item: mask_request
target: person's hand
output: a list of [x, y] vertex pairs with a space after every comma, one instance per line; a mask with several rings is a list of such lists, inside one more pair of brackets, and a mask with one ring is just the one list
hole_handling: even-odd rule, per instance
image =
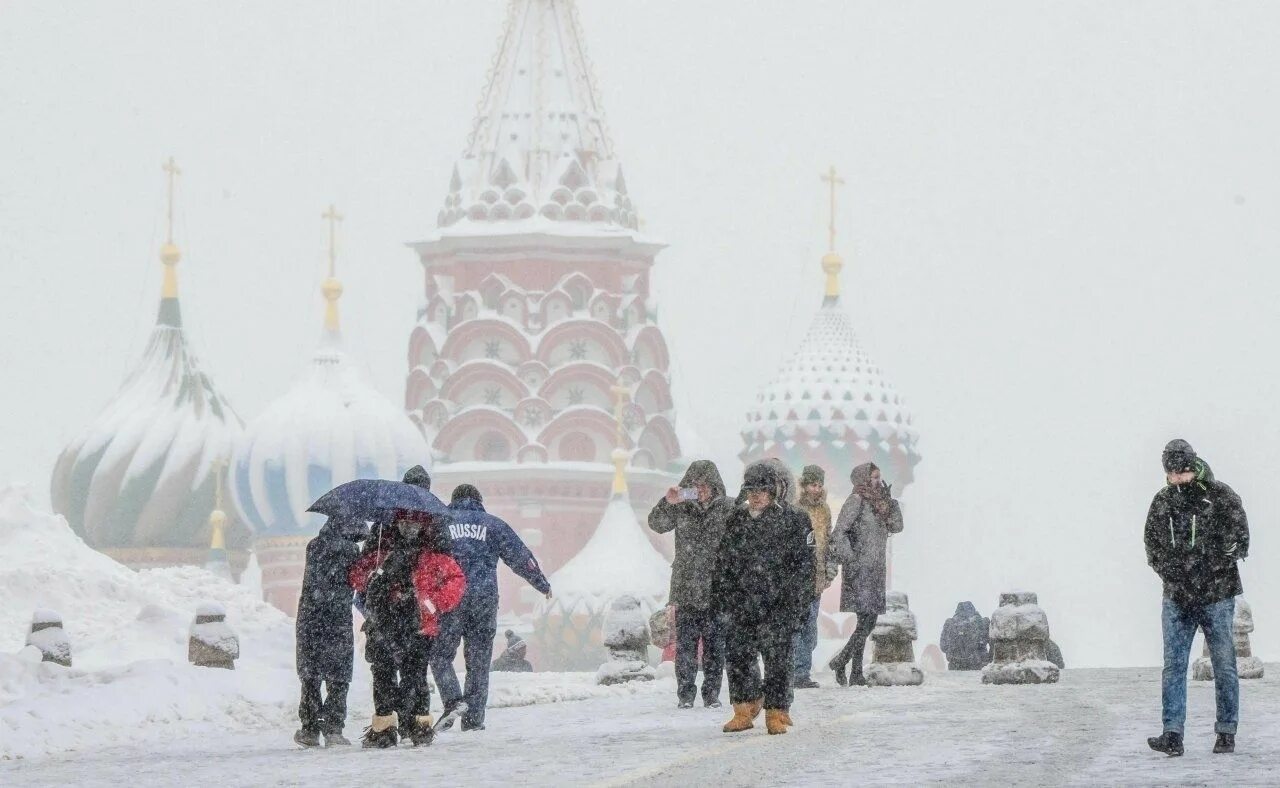
[[549, 590], [549, 591], [545, 593], [544, 597], [548, 600], [552, 600], [553, 598], [553, 592]]
[[672, 486], [674, 487], [669, 488], [665, 495], [665, 500], [668, 504], [675, 505], [680, 503], [679, 491], [678, 487]]

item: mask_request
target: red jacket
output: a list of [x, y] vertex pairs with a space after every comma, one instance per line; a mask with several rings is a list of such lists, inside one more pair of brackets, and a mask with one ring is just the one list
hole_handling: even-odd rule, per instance
[[[420, 631], [425, 635], [433, 637], [439, 635], [439, 616], [456, 608], [460, 603], [465, 592], [466, 584], [465, 575], [455, 560], [448, 555], [422, 550], [419, 555], [412, 578], [420, 615]], [[352, 588], [359, 593], [364, 593], [374, 572], [386, 558], [388, 551], [375, 551], [364, 556], [351, 567], [348, 579]]]

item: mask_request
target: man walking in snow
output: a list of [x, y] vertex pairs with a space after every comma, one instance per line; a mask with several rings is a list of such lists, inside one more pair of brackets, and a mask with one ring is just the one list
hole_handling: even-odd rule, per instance
[[831, 533], [831, 511], [826, 500], [825, 481], [825, 471], [818, 465], [808, 465], [802, 470], [798, 507], [809, 516], [811, 527], [809, 542], [814, 554], [814, 598], [809, 607], [807, 618], [803, 626], [796, 634], [793, 645], [793, 673], [792, 686], [799, 689], [819, 687], [818, 683], [811, 678], [813, 651], [817, 646], [820, 596], [834, 578], [835, 562], [830, 565], [832, 572], [828, 574], [827, 552]]
[[692, 708], [697, 690], [696, 682], [700, 650], [703, 675], [702, 698], [705, 707], [721, 707], [719, 697], [724, 666], [724, 634], [722, 625], [711, 605], [711, 588], [716, 558], [727, 520], [733, 509], [717, 467], [712, 461], [700, 460], [690, 464], [679, 486], [671, 488], [650, 512], [648, 522], [650, 529], [658, 533], [676, 532], [669, 600], [675, 608], [675, 664], [678, 708]]
[[[458, 608], [444, 616], [432, 661], [432, 667], [444, 706], [444, 715], [450, 715], [462, 700], [468, 708], [461, 716], [462, 731], [484, 730], [493, 644], [496, 633], [498, 603], [497, 564], [499, 559], [546, 597], [551, 599], [551, 587], [530, 550], [506, 522], [484, 510], [481, 492], [471, 484], [461, 484], [453, 490], [450, 508], [453, 518], [448, 529], [452, 538], [453, 554], [467, 578], [467, 592]], [[466, 673], [465, 693], [460, 685], [453, 664], [459, 644], [463, 644]], [[442, 727], [452, 727], [449, 720]]]
[[1239, 690], [1233, 632], [1235, 597], [1243, 592], [1237, 562], [1248, 556], [1249, 530], [1241, 499], [1229, 486], [1214, 479], [1211, 471], [1185, 440], [1170, 440], [1161, 456], [1167, 484], [1155, 495], [1146, 520], [1144, 538], [1149, 564], [1163, 581], [1162, 622], [1164, 661], [1162, 680], [1162, 735], [1147, 739], [1151, 749], [1176, 757], [1184, 753], [1183, 736], [1186, 711], [1186, 685], [1189, 654], [1197, 627], [1203, 630], [1214, 672], [1216, 712], [1214, 753], [1233, 753], [1238, 720]]
[[[735, 715], [722, 729], [727, 733], [749, 730], [762, 708], [766, 709], [766, 727], [769, 734], [784, 734], [790, 723], [792, 638], [804, 620], [813, 595], [813, 554], [805, 539], [810, 528], [807, 515], [796, 509], [784, 509], [777, 497], [780, 483], [776, 471], [765, 462], [754, 463], [745, 470], [742, 488], [744, 499], [728, 517], [710, 594], [714, 608], [727, 618], [726, 650], [730, 695]], [[763, 683], [757, 660], [764, 661]]]

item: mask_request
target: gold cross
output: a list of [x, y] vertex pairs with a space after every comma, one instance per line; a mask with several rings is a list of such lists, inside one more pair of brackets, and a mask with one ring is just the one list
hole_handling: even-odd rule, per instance
[[337, 212], [334, 206], [331, 203], [327, 210], [322, 215], [322, 219], [329, 221], [329, 277], [334, 279], [336, 267], [336, 229], [337, 223], [343, 221], [344, 217]]
[[837, 176], [835, 165], [831, 165], [827, 174], [821, 176], [821, 180], [829, 185], [830, 189], [829, 241], [829, 250], [834, 252], [835, 248], [836, 227], [835, 223], [836, 205], [836, 190], [838, 186], [846, 184], [844, 179]]
[[181, 170], [177, 166], [173, 157], [171, 155], [166, 162], [162, 165], [162, 170], [168, 175], [167, 218], [167, 243], [173, 244], [173, 216], [175, 181], [175, 177], [181, 174]]

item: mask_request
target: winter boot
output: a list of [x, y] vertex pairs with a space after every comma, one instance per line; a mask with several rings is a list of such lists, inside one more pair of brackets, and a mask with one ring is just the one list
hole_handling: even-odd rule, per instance
[[769, 735], [783, 734], [787, 733], [787, 728], [785, 720], [786, 712], [778, 709], [765, 709], [765, 715], [766, 729]]
[[434, 721], [431, 715], [416, 715], [411, 725], [410, 736], [414, 746], [423, 746], [430, 745], [434, 739], [435, 733], [433, 726]]
[[866, 686], [867, 684], [865, 677], [860, 669], [858, 671], [852, 672], [849, 678], [849, 686]]
[[1235, 734], [1218, 733], [1215, 744], [1213, 748], [1213, 753], [1218, 754], [1234, 753], [1235, 747]]
[[438, 726], [437, 730], [450, 730], [454, 725], [456, 720], [456, 716], [453, 712], [458, 707], [458, 701], [452, 701], [444, 704], [441, 720]]
[[839, 686], [847, 686], [848, 682], [845, 663], [833, 660], [829, 664], [830, 669], [834, 672], [836, 681]]
[[1162, 752], [1170, 756], [1181, 756], [1184, 752], [1183, 737], [1181, 733], [1170, 731], [1165, 731], [1158, 737], [1151, 737], [1147, 740], [1150, 748], [1158, 752]]
[[684, 699], [678, 701], [678, 709], [690, 709], [694, 707], [694, 702], [691, 700], [682, 700]]
[[398, 731], [398, 716], [395, 711], [388, 715], [374, 715], [371, 724], [365, 731], [362, 741], [362, 748], [394, 748], [398, 743], [399, 738]]
[[806, 689], [819, 688], [820, 684], [807, 675], [803, 677], [798, 677], [792, 681], [792, 689]]
[[484, 722], [473, 722], [464, 719], [461, 724], [461, 730], [465, 732], [468, 731], [481, 731], [486, 729]]
[[317, 747], [321, 745], [320, 733], [317, 731], [304, 729], [300, 729], [294, 733], [293, 739], [296, 743], [305, 748]]
[[723, 726], [722, 730], [726, 733], [732, 733], [744, 731], [754, 727], [753, 720], [758, 713], [758, 709], [753, 712], [753, 703], [733, 703], [734, 714], [733, 718]]
[[723, 703], [717, 698], [712, 698], [710, 699], [704, 699], [703, 704], [705, 708], [722, 708]]
[[792, 727], [794, 724], [791, 719], [789, 714], [789, 710], [781, 710], [780, 712], [781, 718], [784, 724], [788, 727]]
[[341, 731], [324, 732], [324, 741], [326, 747], [337, 746], [347, 746], [351, 745], [351, 741], [344, 736]]

